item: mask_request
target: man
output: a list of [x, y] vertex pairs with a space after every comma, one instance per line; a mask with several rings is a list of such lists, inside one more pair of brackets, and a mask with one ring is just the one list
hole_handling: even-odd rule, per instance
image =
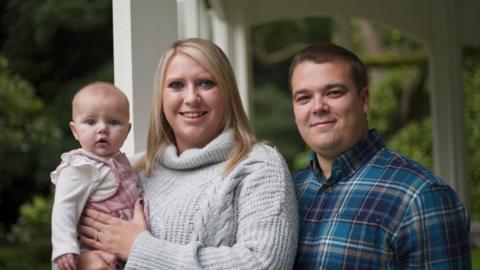
[[386, 148], [383, 140], [376, 130], [369, 130], [366, 116], [369, 106], [369, 94], [365, 67], [355, 54], [341, 47], [331, 44], [312, 44], [296, 55], [291, 64], [289, 78], [292, 91], [295, 120], [301, 135], [313, 151], [309, 168], [293, 173], [301, 218], [299, 245], [295, 265], [295, 269], [470, 269], [469, 217], [453, 189], [423, 166]]

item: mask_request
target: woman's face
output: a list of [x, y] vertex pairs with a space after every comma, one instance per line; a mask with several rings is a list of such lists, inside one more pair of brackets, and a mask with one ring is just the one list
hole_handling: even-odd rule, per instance
[[226, 106], [224, 101], [223, 92], [217, 85], [210, 73], [193, 59], [185, 54], [176, 54], [171, 60], [166, 70], [165, 79], [165, 85], [162, 96], [162, 103], [165, 116], [174, 133], [176, 142], [177, 149], [179, 154], [188, 149], [193, 148], [202, 148], [220, 134], [224, 127], [224, 122], [226, 110]]

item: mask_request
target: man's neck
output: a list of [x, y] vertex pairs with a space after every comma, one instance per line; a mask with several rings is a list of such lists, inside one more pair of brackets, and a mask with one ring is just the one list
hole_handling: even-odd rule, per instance
[[319, 168], [320, 168], [325, 178], [325, 179], [329, 179], [331, 175], [331, 170], [334, 159], [326, 158], [321, 156], [317, 153], [316, 152], [316, 156]]

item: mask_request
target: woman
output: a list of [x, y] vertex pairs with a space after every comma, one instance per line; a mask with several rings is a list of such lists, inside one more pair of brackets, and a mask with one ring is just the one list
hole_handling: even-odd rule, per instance
[[[114, 254], [125, 262], [128, 269], [291, 269], [295, 255], [297, 239], [297, 206], [289, 171], [281, 155], [272, 147], [256, 142], [243, 109], [232, 69], [224, 53], [212, 42], [200, 39], [188, 39], [175, 42], [161, 59], [157, 70], [148, 138], [147, 150], [137, 166], [148, 204], [150, 227], [148, 232], [138, 204], [133, 222], [113, 218], [91, 210], [87, 211], [80, 227], [83, 243], [95, 249]], [[93, 265], [85, 262], [93, 257], [85, 254], [82, 265], [85, 269]]]

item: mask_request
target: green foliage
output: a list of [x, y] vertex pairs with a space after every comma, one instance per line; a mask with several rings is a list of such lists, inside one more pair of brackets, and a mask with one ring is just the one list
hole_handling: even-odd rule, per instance
[[296, 155], [295, 156], [293, 161], [292, 170], [299, 170], [307, 167], [310, 160], [310, 158], [311, 150], [307, 147], [304, 151], [300, 152]]
[[304, 42], [309, 43], [313, 41], [324, 40], [329, 40], [334, 26], [333, 21], [329, 18], [324, 17], [322, 18], [305, 18], [294, 20], [287, 20], [256, 26], [252, 29], [254, 37], [258, 37], [253, 42], [264, 42], [263, 47], [268, 52], [272, 52], [281, 50], [290, 45], [300, 42]]
[[465, 101], [466, 113], [465, 111], [466, 121], [466, 130], [468, 154], [468, 176], [470, 180], [470, 198], [471, 214], [473, 219], [480, 219], [480, 204], [476, 203], [480, 200], [480, 152], [477, 150], [480, 149], [480, 76], [480, 48], [476, 51], [466, 54], [464, 78]]
[[61, 134], [55, 121], [44, 114], [44, 103], [35, 96], [32, 86], [18, 75], [10, 74], [6, 59], [0, 57], [0, 128], [2, 132], [0, 132], [0, 172], [2, 176], [0, 180], [0, 205], [2, 210], [1, 223], [11, 224], [16, 218], [17, 207], [35, 193], [49, 193], [49, 172], [58, 159], [58, 146], [56, 142]]
[[79, 0], [71, 1], [49, 0], [40, 1], [34, 0], [9, 0], [3, 15], [2, 28], [5, 40], [1, 41], [2, 52], [11, 62], [11, 69], [35, 85], [36, 94], [48, 103], [57, 93], [61, 93], [72, 79], [82, 78], [100, 68], [112, 59], [113, 54], [111, 1], [95, 0]]
[[334, 27], [332, 18], [306, 18], [295, 20], [288, 20], [265, 24], [256, 26], [252, 28], [252, 44], [253, 62], [252, 60], [253, 70], [253, 80], [254, 88], [260, 88], [267, 84], [277, 88], [278, 90], [289, 89], [288, 80], [288, 71], [291, 59], [296, 52], [301, 49], [307, 44], [319, 41], [329, 41]]
[[12, 227], [12, 231], [9, 240], [15, 243], [27, 244], [38, 241], [40, 239], [45, 239], [50, 240], [50, 222], [53, 200], [50, 198], [46, 198], [38, 196], [34, 196], [32, 202], [24, 204], [20, 208], [20, 215], [16, 224]]
[[390, 70], [384, 74], [383, 79], [376, 85], [372, 85], [370, 88], [370, 105], [368, 115], [369, 126], [376, 128], [384, 137], [392, 133], [399, 111], [399, 101], [402, 90], [402, 84], [406, 71], [398, 68]]
[[40, 259], [33, 256], [41, 248], [45, 249], [45, 246], [41, 247], [34, 247], [22, 245], [11, 245], [5, 246], [0, 243], [0, 269], [5, 270], [48, 270], [52, 269], [49, 258], [42, 258]]
[[252, 28], [253, 54], [254, 91], [252, 91], [253, 111], [253, 123], [257, 137], [269, 141], [275, 145], [284, 156], [290, 168], [295, 169], [302, 168], [308, 159], [308, 154], [297, 158], [298, 153], [305, 152], [305, 146], [297, 130], [294, 119], [291, 99], [290, 88], [288, 82], [288, 72], [291, 59], [295, 53], [309, 43], [320, 41], [330, 41], [334, 28], [334, 20], [326, 17], [319, 18], [306, 18], [295, 20], [288, 20], [256, 26]]
[[[50, 221], [52, 201], [51, 198], [45, 198], [34, 195], [33, 202], [22, 205], [20, 209], [20, 216], [17, 223], [13, 228], [8, 238], [8, 247], [0, 245], [0, 269], [8, 269], [12, 270], [19, 269], [50, 269], [51, 244], [50, 239]], [[6, 243], [4, 240], [2, 243]]]
[[478, 248], [472, 248], [472, 270], [480, 270], [480, 252]]
[[412, 121], [393, 135], [387, 144], [390, 148], [401, 154], [410, 158], [431, 169], [433, 165], [432, 162], [432, 141], [431, 118], [428, 117], [421, 121]]
[[256, 135], [259, 139], [267, 140], [277, 147], [284, 156], [288, 164], [292, 164], [294, 158], [296, 154], [304, 149], [304, 145], [297, 130], [294, 119], [290, 91], [280, 91], [271, 86], [263, 86], [265, 87], [256, 88], [254, 94], [254, 127]]

